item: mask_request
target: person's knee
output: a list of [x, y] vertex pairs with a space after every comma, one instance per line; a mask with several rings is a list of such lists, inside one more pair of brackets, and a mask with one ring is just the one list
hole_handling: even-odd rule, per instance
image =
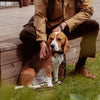
[[87, 20], [85, 23], [87, 27], [88, 30], [91, 31], [98, 31], [99, 29], [99, 23], [97, 21], [93, 20]]
[[22, 42], [26, 42], [27, 41], [28, 42], [30, 40], [34, 42], [35, 40], [36, 42], [36, 38], [35, 31], [33, 30], [29, 27], [24, 27], [24, 28], [20, 33], [20, 39]]
[[90, 23], [92, 27], [90, 28], [93, 28], [95, 30], [99, 30], [99, 23], [98, 22], [94, 20], [90, 20]]
[[20, 40], [24, 43], [26, 40], [27, 42], [28, 35], [29, 33], [23, 29], [20, 33], [20, 37], [19, 35]]

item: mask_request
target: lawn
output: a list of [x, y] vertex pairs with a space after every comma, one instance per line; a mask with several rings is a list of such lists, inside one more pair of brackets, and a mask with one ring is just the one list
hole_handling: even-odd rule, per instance
[[51, 88], [47, 88], [43, 89], [35, 90], [29, 88], [25, 88], [17, 90], [14, 90], [14, 86], [1, 87], [0, 90], [0, 100], [100, 100], [100, 53], [97, 53], [96, 58], [94, 59], [90, 59], [87, 61], [87, 65], [90, 71], [97, 76], [97, 79], [96, 80], [88, 79], [80, 75], [76, 74], [73, 73], [75, 64], [71, 65], [68, 65], [67, 68], [67, 75], [65, 80], [63, 84], [61, 85], [56, 85], [55, 87]]

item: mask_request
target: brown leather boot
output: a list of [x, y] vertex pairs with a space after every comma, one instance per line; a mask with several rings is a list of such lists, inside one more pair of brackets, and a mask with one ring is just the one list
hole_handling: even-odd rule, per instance
[[79, 73], [88, 78], [96, 79], [96, 76], [90, 73], [90, 72], [86, 66], [78, 67], [76, 65], [75, 70], [75, 72]]

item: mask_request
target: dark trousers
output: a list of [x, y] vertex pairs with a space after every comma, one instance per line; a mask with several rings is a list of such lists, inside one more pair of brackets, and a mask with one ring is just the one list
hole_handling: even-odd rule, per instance
[[[70, 41], [71, 40], [79, 37], [83, 37], [82, 38], [80, 45], [81, 50], [80, 51], [80, 57], [95, 57], [96, 49], [96, 40], [98, 33], [99, 28], [99, 24], [94, 20], [88, 20], [84, 22], [71, 32], [71, 33], [69, 32], [67, 26], [64, 30], [64, 32]], [[36, 34], [35, 27], [33, 25], [33, 19], [32, 19], [28, 22], [29, 23], [25, 25], [23, 30], [22, 30], [20, 34], [20, 38], [24, 44], [24, 51], [27, 59], [28, 57], [28, 59], [33, 56], [36, 51], [40, 50], [40, 48], [39, 44], [36, 40]], [[47, 28], [46, 27], [46, 31], [48, 37], [51, 32], [52, 34], [52, 31], [56, 26], [51, 29]]]
[[98, 33], [99, 28], [99, 24], [94, 20], [88, 20], [84, 22], [80, 25], [74, 30], [70, 33], [68, 31], [66, 34], [66, 30], [65, 28], [65, 33], [67, 36], [69, 40], [76, 39], [74, 38], [82, 37], [82, 39], [80, 45], [80, 57], [95, 57], [96, 49], [96, 41]]

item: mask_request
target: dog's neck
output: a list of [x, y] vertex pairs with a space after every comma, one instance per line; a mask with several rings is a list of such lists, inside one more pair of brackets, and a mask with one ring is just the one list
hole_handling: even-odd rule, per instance
[[64, 54], [64, 52], [62, 51], [55, 51], [51, 52], [53, 53], [56, 54], [54, 53], [60, 54]]
[[52, 56], [56, 58], [56, 55], [61, 55], [59, 56], [64, 55], [64, 52], [62, 51], [54, 51], [53, 53], [52, 51]]

